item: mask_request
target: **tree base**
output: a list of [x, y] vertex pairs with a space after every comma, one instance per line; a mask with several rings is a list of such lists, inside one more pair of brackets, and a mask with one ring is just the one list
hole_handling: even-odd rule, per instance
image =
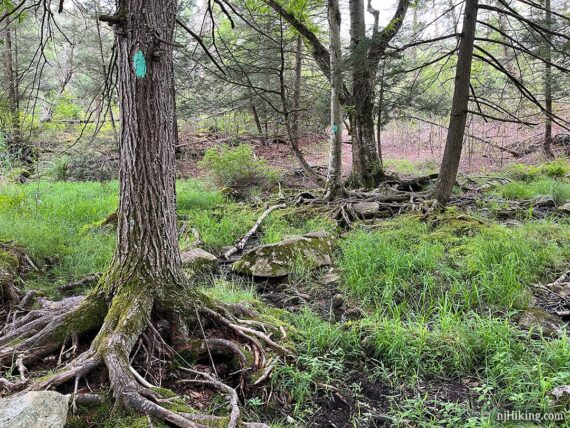
[[[135, 293], [124, 287], [107, 303], [99, 289], [84, 297], [72, 297], [56, 303], [44, 301], [41, 309], [11, 312], [0, 334], [0, 364], [18, 373], [20, 379], [14, 382], [0, 377], [0, 389], [10, 393], [25, 390], [36, 390], [56, 388], [75, 380], [75, 393], [81, 378], [104, 366], [107, 370], [109, 382], [116, 402], [128, 410], [133, 410], [180, 427], [196, 427], [222, 424], [229, 427], [248, 426], [240, 422], [239, 396], [237, 390], [218, 375], [217, 361], [232, 361], [234, 374], [238, 373], [237, 385], [242, 390], [255, 374], [259, 374], [256, 384], [267, 379], [272, 367], [268, 352], [284, 356], [292, 355], [291, 351], [273, 341], [266, 330], [284, 336], [283, 330], [255, 319], [257, 314], [239, 305], [231, 306], [212, 301], [206, 296], [191, 289], [191, 299], [181, 290], [162, 294], [160, 298], [147, 293]], [[165, 395], [152, 381], [161, 382], [160, 374], [143, 377], [135, 367], [151, 368], [158, 365], [157, 372], [177, 372], [180, 376], [179, 383], [217, 390], [229, 398], [230, 414], [223, 418], [183, 411], [172, 405], [175, 394], [171, 392]], [[28, 377], [27, 368], [51, 355], [58, 356], [55, 374], [42, 378]], [[85, 339], [94, 336], [87, 350], [79, 352]], [[64, 366], [61, 357], [67, 353], [74, 358]], [[188, 308], [182, 309], [176, 306], [182, 301], [191, 302]], [[261, 424], [249, 424], [249, 426], [265, 426]], [[187, 331], [196, 331], [192, 336]]]

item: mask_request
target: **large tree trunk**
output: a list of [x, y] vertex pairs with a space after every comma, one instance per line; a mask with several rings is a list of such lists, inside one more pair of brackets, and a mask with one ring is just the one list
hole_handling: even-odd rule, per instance
[[[292, 353], [243, 319], [254, 312], [214, 302], [187, 282], [183, 274], [177, 236], [175, 196], [175, 149], [177, 137], [172, 49], [177, 0], [154, 2], [143, 0], [120, 0], [115, 15], [100, 17], [116, 27], [121, 124], [120, 155], [121, 166], [117, 245], [111, 265], [94, 290], [85, 297], [73, 297], [30, 312], [4, 326], [0, 335], [0, 366], [18, 360], [20, 376], [26, 373], [19, 367], [30, 361], [35, 361], [61, 349], [69, 338], [78, 338], [101, 327], [88, 349], [46, 380], [32, 380], [30, 388], [45, 389], [79, 379], [104, 364], [108, 371], [109, 383], [116, 400], [129, 410], [134, 410], [182, 428], [194, 428], [223, 420], [224, 427], [237, 428], [240, 414], [237, 391], [208, 373], [187, 369], [194, 374], [191, 382], [223, 391], [230, 396], [231, 411], [227, 419], [194, 414], [183, 414], [162, 406], [166, 397], [152, 388], [134, 366], [159, 354], [158, 362], [167, 356], [174, 357], [173, 350], [182, 348], [198, 352], [204, 347], [209, 350], [217, 345], [231, 358], [239, 360], [238, 373], [254, 373], [265, 368], [266, 361], [263, 343], [282, 355]], [[152, 344], [145, 357], [133, 348], [143, 333]], [[254, 361], [248, 361], [243, 352], [227, 338], [238, 337], [249, 346]], [[188, 341], [188, 324], [200, 326], [198, 344]], [[170, 329], [164, 333], [153, 327], [153, 322], [166, 322]], [[0, 388], [14, 389], [20, 387], [1, 378]], [[216, 332], [200, 321], [202, 317], [216, 322]], [[213, 337], [221, 328], [229, 330], [223, 339]]]
[[351, 184], [356, 187], [372, 188], [377, 187], [384, 177], [381, 159], [377, 151], [375, 139], [374, 124], [374, 74], [371, 69], [367, 55], [367, 44], [364, 11], [364, 5], [362, 0], [350, 0], [349, 4], [351, 23], [350, 29], [351, 41], [352, 76], [352, 117], [353, 121], [352, 136], [352, 144], [353, 156]]
[[326, 188], [326, 197], [330, 200], [334, 200], [343, 194], [342, 175], [342, 111], [339, 96], [339, 94], [342, 89], [342, 63], [341, 40], [340, 34], [341, 28], [341, 16], [338, 0], [328, 0], [328, 17], [330, 37], [331, 99], [331, 129], [329, 155], [329, 161]]
[[183, 280], [177, 234], [175, 195], [175, 149], [177, 141], [172, 46], [176, 7], [176, 0], [165, 0], [159, 3], [136, 0], [122, 0], [117, 15], [124, 15], [124, 23], [117, 33], [117, 44], [119, 83], [118, 89], [121, 117], [120, 160], [120, 193], [118, 215], [118, 235], [117, 246], [108, 277], [111, 287], [133, 281], [141, 281], [140, 293], [154, 292], [147, 287], [159, 288], [168, 284], [176, 284]]
[[467, 115], [469, 96], [471, 69], [478, 8], [478, 0], [466, 0], [463, 24], [462, 38], [460, 44], [456, 72], [454, 93], [446, 143], [435, 193], [436, 198], [440, 204], [445, 205], [449, 199], [456, 181], [461, 155]]
[[[545, 125], [544, 144], [543, 144], [545, 155], [550, 159], [554, 159], [554, 154], [552, 150], [552, 113], [553, 109], [552, 90], [552, 45], [552, 35], [547, 32], [544, 34], [545, 40], [545, 50], [544, 54], [545, 58], [544, 90], [545, 100], [545, 108], [546, 112]], [[545, 25], [549, 30], [552, 25], [551, 8], [551, 4], [550, 0], [544, 0], [545, 16]]]

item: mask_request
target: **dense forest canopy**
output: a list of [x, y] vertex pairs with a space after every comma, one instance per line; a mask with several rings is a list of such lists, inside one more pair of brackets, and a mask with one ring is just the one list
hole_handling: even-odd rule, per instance
[[494, 427], [528, 420], [547, 427], [567, 420], [570, 391], [570, 270], [570, 2], [561, 0], [0, 0], [0, 398], [0, 427], [127, 426], [229, 427], [310, 426]]

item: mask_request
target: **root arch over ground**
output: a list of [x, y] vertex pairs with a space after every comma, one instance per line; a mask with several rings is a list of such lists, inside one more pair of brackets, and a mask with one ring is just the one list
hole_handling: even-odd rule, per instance
[[[79, 381], [101, 368], [106, 369], [109, 384], [116, 402], [128, 410], [132, 410], [181, 427], [221, 426], [264, 426], [264, 424], [248, 424], [241, 421], [238, 391], [218, 375], [213, 355], [222, 355], [236, 362], [239, 380], [238, 384], [241, 388], [257, 374], [257, 380], [264, 378], [273, 359], [267, 357], [268, 353], [284, 356], [293, 354], [270, 337], [273, 333], [283, 335], [283, 330], [254, 318], [258, 315], [251, 309], [238, 305], [228, 305], [213, 301], [207, 296], [189, 287], [172, 288], [170, 293], [159, 287], [160, 293], [142, 292], [143, 287], [119, 287], [112, 299], [107, 299], [103, 279], [93, 292], [84, 297], [71, 297], [59, 302], [41, 301], [42, 308], [23, 311], [13, 302], [5, 325], [0, 334], [0, 363], [3, 368], [17, 375], [16, 381], [0, 377], [0, 390], [11, 392], [56, 388], [75, 384], [76, 394]], [[223, 417], [199, 414], [192, 411], [192, 403], [183, 403], [186, 411], [180, 411], [180, 400], [172, 391], [165, 395], [163, 390], [140, 374], [136, 362], [152, 360], [182, 375], [178, 382], [203, 388], [210, 388], [228, 397], [229, 413]], [[55, 374], [40, 378], [33, 378], [33, 367], [47, 357], [58, 355]], [[200, 356], [206, 356], [209, 366], [193, 366]], [[63, 366], [61, 360], [64, 352], [73, 355], [71, 361]], [[172, 406], [174, 399], [178, 406]]]

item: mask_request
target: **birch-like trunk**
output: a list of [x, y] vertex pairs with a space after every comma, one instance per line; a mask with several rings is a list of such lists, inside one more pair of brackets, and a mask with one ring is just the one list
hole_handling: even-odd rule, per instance
[[342, 63], [341, 40], [340, 34], [341, 28], [341, 16], [338, 0], [328, 0], [328, 17], [330, 37], [331, 93], [331, 127], [328, 170], [326, 188], [326, 197], [331, 200], [341, 196], [343, 192], [342, 179], [342, 131], [343, 127], [341, 106], [339, 96], [343, 84], [342, 73]]

